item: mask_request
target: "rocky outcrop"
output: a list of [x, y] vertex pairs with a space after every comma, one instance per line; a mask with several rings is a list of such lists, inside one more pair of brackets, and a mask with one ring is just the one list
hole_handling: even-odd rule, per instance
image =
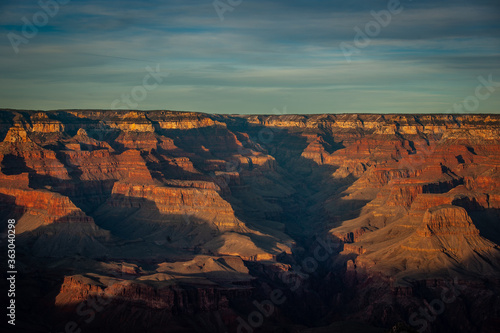
[[49, 118], [48, 114], [43, 112], [34, 113], [30, 118], [32, 125], [32, 131], [39, 133], [60, 133], [64, 132], [64, 124], [60, 121]]
[[17, 125], [15, 125], [9, 129], [5, 138], [4, 137], [4, 142], [15, 143], [24, 143], [31, 142], [30, 138], [29, 138], [26, 130], [23, 126]]
[[237, 220], [229, 203], [222, 199], [218, 193], [212, 189], [188, 188], [164, 187], [152, 185], [134, 185], [121, 182], [116, 182], [113, 188], [111, 198], [108, 200], [107, 205], [115, 208], [139, 208], [148, 202], [154, 203], [161, 214], [181, 215], [188, 214], [214, 224], [218, 229], [223, 231], [243, 228], [243, 224]]
[[[66, 276], [55, 301], [55, 307], [64, 308], [68, 311], [74, 309], [73, 304], [77, 304], [94, 299], [100, 299], [103, 304], [109, 305], [103, 312], [110, 314], [117, 305], [127, 303], [131, 306], [138, 305], [146, 309], [167, 311], [173, 314], [190, 313], [215, 310], [229, 309], [229, 300], [232, 299], [248, 297], [252, 292], [248, 287], [232, 288], [225, 288], [214, 285], [207, 286], [199, 285], [184, 287], [173, 283], [169, 283], [162, 287], [155, 287], [140, 281], [131, 281], [115, 280], [111, 285], [105, 285], [83, 276]], [[69, 303], [71, 309], [67, 308]]]
[[451, 205], [445, 205], [441, 206], [438, 206], [428, 209], [425, 214], [423, 220], [423, 225], [415, 231], [420, 236], [424, 237], [452, 235], [477, 236], [479, 235], [479, 231], [473, 224], [465, 209]]
[[[93, 223], [93, 219], [89, 217], [80, 209], [68, 198], [57, 193], [41, 190], [5, 188], [0, 188], [0, 193], [16, 199], [11, 203], [17, 206], [24, 212], [33, 216], [36, 216], [42, 220], [44, 225], [50, 224], [55, 222], [60, 223]], [[22, 233], [23, 228], [17, 230]]]

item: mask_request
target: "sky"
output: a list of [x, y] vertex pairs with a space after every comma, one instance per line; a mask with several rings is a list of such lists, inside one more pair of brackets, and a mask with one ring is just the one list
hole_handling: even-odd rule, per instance
[[233, 114], [402, 113], [500, 113], [500, 2], [496, 0], [400, 0], [381, 1], [377, 0], [293, 0], [283, 1], [261, 0], [174, 0], [170, 1], [102, 0], [1, 0], [0, 5], [0, 108], [48, 110], [59, 109], [123, 109], [192, 111]]

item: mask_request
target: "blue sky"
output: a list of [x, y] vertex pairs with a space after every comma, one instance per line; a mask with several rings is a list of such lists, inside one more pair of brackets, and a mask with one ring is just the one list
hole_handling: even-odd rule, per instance
[[[0, 108], [41, 109], [87, 108], [93, 109], [128, 108], [122, 97], [128, 95], [136, 109], [164, 109], [224, 113], [272, 114], [285, 109], [289, 113], [454, 113], [453, 105], [459, 105], [455, 112], [500, 113], [500, 87], [491, 87], [487, 98], [473, 100], [481, 77], [500, 83], [500, 3], [496, 0], [463, 1], [401, 0], [398, 13], [391, 14], [389, 23], [372, 32], [367, 45], [355, 47], [356, 26], [365, 34], [367, 26], [376, 22], [371, 13], [388, 10], [388, 1], [371, 0], [307, 1], [219, 0], [233, 9], [219, 16], [211, 0], [198, 1], [73, 0], [60, 6], [56, 14], [39, 27], [36, 35], [26, 38], [22, 32], [26, 19], [29, 23], [42, 10], [38, 1], [2, 0], [0, 7]], [[148, 76], [147, 68], [159, 68], [162, 77], [159, 82]], [[16, 53], [11, 42], [14, 35], [25, 38]], [[346, 57], [340, 45], [354, 45], [356, 53]], [[462, 103], [468, 99], [469, 103], [465, 109]], [[150, 84], [145, 91], [144, 82]]]

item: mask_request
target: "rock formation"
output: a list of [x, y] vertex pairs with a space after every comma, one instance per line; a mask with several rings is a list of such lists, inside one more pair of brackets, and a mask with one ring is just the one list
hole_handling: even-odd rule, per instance
[[[424, 332], [489, 332], [500, 319], [500, 248], [500, 115], [393, 115], [355, 114], [246, 116], [167, 111], [115, 111], [93, 110], [27, 111], [7, 110], [0, 112], [0, 204], [4, 221], [15, 217], [20, 265], [23, 269], [19, 301], [34, 300], [21, 311], [19, 321], [26, 331], [38, 332], [45, 327], [63, 330], [62, 323], [73, 321], [84, 330], [131, 331], [140, 326], [159, 332], [168, 323], [171, 332], [235, 331], [239, 323], [256, 309], [254, 302], [265, 302], [274, 290], [280, 290], [286, 299], [261, 325], [265, 332], [285, 327], [290, 331], [326, 331], [334, 328], [383, 332], [395, 327], [419, 328], [411, 314], [442, 296], [451, 280], [461, 294], [425, 326]], [[91, 302], [102, 302], [90, 323], [78, 308]]]

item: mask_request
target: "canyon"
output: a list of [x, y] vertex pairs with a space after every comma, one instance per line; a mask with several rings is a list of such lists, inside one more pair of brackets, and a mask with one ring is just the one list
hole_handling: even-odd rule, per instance
[[[24, 332], [65, 332], [69, 323], [86, 332], [353, 332], [496, 332], [500, 324], [500, 114], [417, 114], [227, 115], [172, 111], [61, 110], [53, 111], [4, 110], [0, 112], [0, 203], [3, 233], [9, 219], [16, 219], [18, 330]], [[283, 303], [271, 305], [269, 300], [279, 293]], [[1, 247], [8, 247], [4, 236]]]

